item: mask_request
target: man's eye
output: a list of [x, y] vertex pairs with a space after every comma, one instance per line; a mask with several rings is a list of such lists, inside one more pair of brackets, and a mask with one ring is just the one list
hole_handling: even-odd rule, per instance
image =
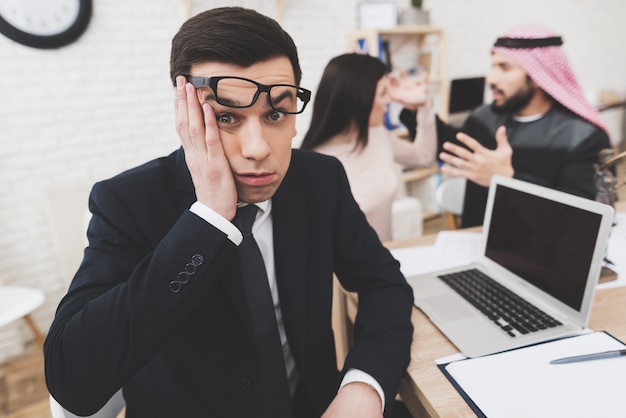
[[281, 112], [277, 111], [271, 111], [268, 116], [270, 120], [274, 121], [278, 121], [282, 119], [284, 116], [285, 115]]
[[228, 124], [232, 122], [233, 120], [232, 115], [228, 114], [221, 114], [216, 116], [216, 119], [218, 123]]

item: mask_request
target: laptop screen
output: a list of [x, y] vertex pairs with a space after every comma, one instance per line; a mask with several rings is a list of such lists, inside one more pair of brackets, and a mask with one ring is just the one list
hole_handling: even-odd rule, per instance
[[575, 310], [580, 311], [602, 217], [601, 215], [498, 184], [495, 193], [485, 252], [486, 256]]

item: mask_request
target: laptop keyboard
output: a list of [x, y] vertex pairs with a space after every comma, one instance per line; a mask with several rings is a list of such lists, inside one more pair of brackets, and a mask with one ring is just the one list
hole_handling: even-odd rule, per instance
[[463, 271], [437, 276], [496, 324], [511, 337], [515, 337], [555, 327], [562, 324], [560, 322], [504, 287], [485, 274], [476, 269], [472, 269]]

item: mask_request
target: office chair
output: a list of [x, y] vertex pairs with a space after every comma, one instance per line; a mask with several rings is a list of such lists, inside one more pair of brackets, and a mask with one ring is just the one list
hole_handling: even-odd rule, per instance
[[436, 201], [438, 206], [442, 211], [445, 217], [447, 218], [448, 228], [453, 230], [458, 228], [461, 213], [462, 215], [466, 183], [466, 179], [461, 177], [452, 177], [443, 181], [436, 189]]
[[[57, 255], [61, 275], [64, 281], [64, 286], [68, 288], [74, 273], [78, 268], [83, 256], [83, 250], [87, 245], [86, 230], [91, 217], [87, 207], [89, 193], [92, 182], [78, 182], [54, 187], [46, 192], [44, 198], [44, 204], [51, 229], [52, 237]], [[124, 408], [125, 404], [121, 389], [107, 402], [103, 408], [90, 417], [97, 418], [116, 418]], [[78, 416], [66, 410], [50, 395], [50, 409], [52, 418], [74, 418]]]
[[89, 192], [92, 184], [91, 182], [77, 182], [52, 187], [44, 193], [44, 206], [59, 266], [60, 275], [63, 279], [65, 288], [69, 287], [72, 278], [83, 258], [83, 250], [87, 245], [86, 230], [91, 215], [87, 208]]
[[31, 316], [32, 312], [43, 304], [45, 297], [44, 293], [37, 289], [20, 286], [0, 286], [0, 327], [19, 319], [23, 319], [32, 332], [38, 344], [43, 348], [43, 344], [45, 337]]
[[399, 240], [408, 239], [421, 236], [423, 232], [423, 211], [421, 203], [418, 198], [410, 196], [405, 196], [396, 199], [393, 203], [392, 208], [392, 240]]

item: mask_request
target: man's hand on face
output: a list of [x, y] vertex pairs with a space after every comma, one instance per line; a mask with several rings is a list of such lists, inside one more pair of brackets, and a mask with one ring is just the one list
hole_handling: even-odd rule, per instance
[[215, 114], [211, 106], [206, 103], [200, 104], [195, 88], [182, 76], [177, 76], [176, 81], [175, 114], [176, 130], [182, 144], [185, 154], [186, 163], [189, 169], [195, 189], [197, 200], [215, 211], [227, 219], [233, 219], [236, 211], [237, 193], [234, 180], [229, 163], [225, 155], [217, 125]]
[[457, 134], [457, 139], [470, 149], [467, 149], [449, 142], [444, 143], [444, 148], [447, 152], [440, 153], [440, 159], [447, 164], [441, 167], [443, 172], [455, 176], [465, 177], [469, 180], [486, 187], [490, 184], [491, 178], [494, 174], [498, 174], [508, 177], [513, 177], [514, 171], [512, 164], [512, 149], [507, 139], [505, 126], [500, 126], [496, 133], [496, 149], [492, 150], [485, 148], [473, 138], [463, 133]]

